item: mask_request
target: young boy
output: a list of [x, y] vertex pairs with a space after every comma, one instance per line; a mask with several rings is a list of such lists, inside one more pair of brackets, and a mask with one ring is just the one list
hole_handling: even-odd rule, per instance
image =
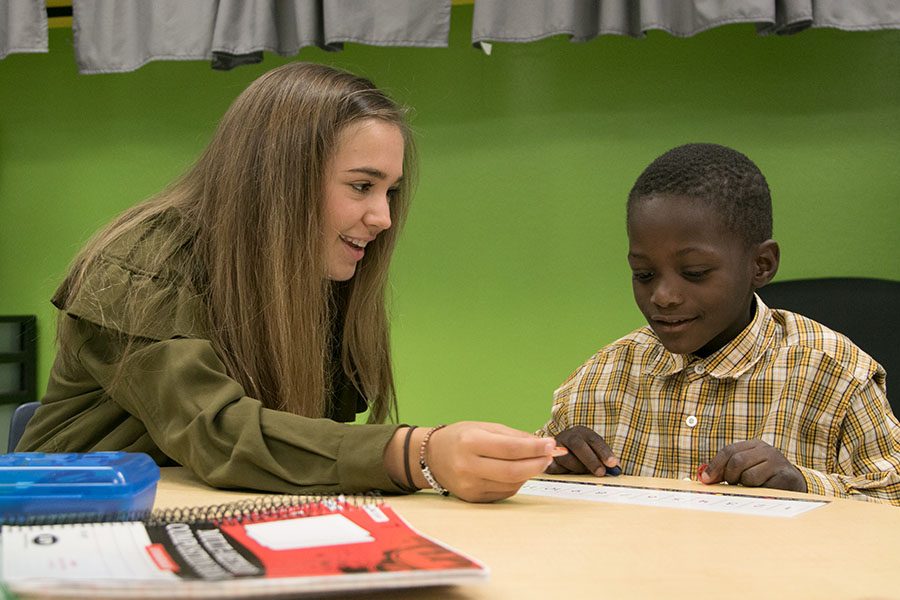
[[900, 426], [886, 399], [884, 369], [846, 337], [800, 315], [767, 307], [754, 292], [771, 281], [779, 265], [779, 247], [772, 237], [771, 197], [764, 177], [754, 163], [741, 153], [715, 144], [687, 144], [661, 155], [641, 174], [630, 193], [627, 204], [628, 260], [633, 273], [633, 297], [649, 324], [598, 351], [555, 392], [551, 420], [537, 433], [554, 437], [571, 452], [550, 464], [547, 473], [588, 472], [601, 476], [618, 469], [629, 475], [684, 478], [698, 475], [707, 485], [720, 482], [884, 501], [900, 506]]

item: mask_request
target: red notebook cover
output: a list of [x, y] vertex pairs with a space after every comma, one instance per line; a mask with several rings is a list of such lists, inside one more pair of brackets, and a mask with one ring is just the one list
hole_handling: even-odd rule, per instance
[[13, 594], [24, 596], [38, 594], [44, 597], [251, 597], [313, 594], [331, 592], [471, 583], [487, 579], [487, 567], [437, 541], [420, 534], [386, 504], [369, 499], [349, 501], [341, 498], [299, 502], [260, 509], [258, 503], [199, 509], [200, 518], [170, 512], [145, 522], [132, 522], [4, 526], [2, 533], [2, 579]]

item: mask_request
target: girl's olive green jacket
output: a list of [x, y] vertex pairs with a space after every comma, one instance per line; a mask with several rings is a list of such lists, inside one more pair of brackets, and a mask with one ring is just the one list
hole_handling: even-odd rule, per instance
[[[288, 493], [350, 493], [376, 489], [392, 492], [400, 491], [387, 475], [383, 463], [383, 451], [398, 425], [350, 424], [324, 418], [308, 418], [265, 408], [259, 400], [247, 396], [239, 383], [231, 378], [198, 323], [204, 322], [202, 302], [184, 283], [185, 277], [177, 271], [178, 260], [168, 261], [165, 272], [150, 272], [144, 266], [156, 247], [154, 240], [164, 233], [148, 227], [113, 243], [101, 256], [76, 294], [61, 306], [68, 294], [65, 281], [53, 299], [75, 334], [68, 337], [74, 360], [55, 360], [46, 394], [17, 447], [17, 451], [72, 452], [119, 450], [148, 453], [161, 465], [184, 465], [212, 486], [256, 489]], [[123, 310], [125, 296], [136, 291], [167, 300], [153, 303], [161, 313], [155, 326], [140, 325]], [[356, 392], [338, 384], [331, 412], [339, 420], [352, 420], [356, 411]], [[122, 364], [121, 347], [128, 338], [140, 341], [140, 348]], [[119, 385], [110, 393], [109, 385], [118, 368], [123, 369]]]

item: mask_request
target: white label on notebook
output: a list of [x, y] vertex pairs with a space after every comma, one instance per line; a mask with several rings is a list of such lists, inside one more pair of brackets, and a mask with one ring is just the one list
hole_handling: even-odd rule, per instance
[[341, 514], [332, 514], [245, 525], [245, 530], [249, 537], [259, 544], [273, 550], [288, 550], [313, 547], [370, 542], [375, 541], [367, 530], [357, 525]]
[[363, 508], [366, 513], [371, 517], [374, 522], [379, 523], [385, 523], [389, 521], [389, 519], [382, 511], [378, 506], [364, 505]]

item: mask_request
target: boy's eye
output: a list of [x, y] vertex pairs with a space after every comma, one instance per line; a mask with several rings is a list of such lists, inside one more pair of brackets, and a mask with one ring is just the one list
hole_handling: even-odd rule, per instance
[[688, 279], [693, 280], [698, 280], [704, 278], [709, 272], [709, 270], [689, 270], [687, 271], [683, 271], [683, 276]]
[[633, 280], [640, 282], [648, 282], [652, 279], [653, 273], [652, 271], [633, 271]]

